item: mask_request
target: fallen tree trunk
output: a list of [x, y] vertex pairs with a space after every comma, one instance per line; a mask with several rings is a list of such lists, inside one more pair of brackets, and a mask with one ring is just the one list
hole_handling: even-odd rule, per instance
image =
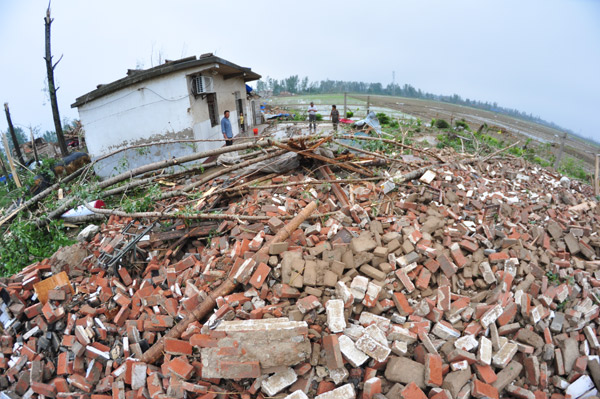
[[[166, 334], [149, 349], [145, 352], [140, 360], [145, 363], [151, 364], [160, 358], [163, 352], [165, 338], [179, 338], [191, 323], [203, 319], [216, 306], [216, 298], [230, 294], [236, 288], [237, 284], [230, 275], [223, 283], [204, 300], [200, 306], [179, 322]], [[268, 253], [269, 246], [274, 243], [280, 242], [286, 240], [297, 227], [303, 222], [316, 210], [317, 204], [313, 201], [308, 205], [276, 234], [270, 242], [264, 244], [257, 254], [263, 254]]]
[[[272, 146], [272, 142], [262, 139], [256, 142], [252, 141], [248, 143], [222, 147], [217, 149], [202, 152], [162, 161], [152, 163], [118, 175], [99, 183], [97, 189], [103, 189], [130, 178], [152, 171], [208, 157], [236, 151], [244, 150], [255, 147], [263, 148]], [[52, 220], [58, 217], [71, 208], [77, 200], [74, 196], [66, 199], [57, 209], [45, 216], [39, 218], [34, 222], [38, 228], [45, 226]], [[302, 136], [303, 139], [309, 139], [317, 137], [315, 134], [311, 136]], [[296, 138], [292, 138], [284, 139], [280, 142], [292, 141]]]

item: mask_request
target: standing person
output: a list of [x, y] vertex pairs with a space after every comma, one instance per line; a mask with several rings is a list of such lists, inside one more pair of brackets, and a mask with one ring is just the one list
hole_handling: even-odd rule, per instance
[[337, 132], [339, 120], [339, 112], [336, 107], [336, 105], [332, 105], [332, 108], [330, 116], [333, 124], [334, 131], [336, 131]]
[[314, 102], [311, 102], [309, 108], [308, 107], [309, 123], [309, 130], [314, 129], [315, 129], [316, 132], [316, 117], [317, 109], [314, 105]]
[[244, 113], [240, 111], [240, 115], [239, 119], [241, 131], [244, 132], [245, 132], [244, 118], [243, 114]]
[[226, 142], [226, 146], [231, 146], [233, 143], [233, 135], [231, 123], [229, 119], [230, 113], [229, 109], [224, 112], [224, 116], [221, 120], [221, 128], [223, 136]]

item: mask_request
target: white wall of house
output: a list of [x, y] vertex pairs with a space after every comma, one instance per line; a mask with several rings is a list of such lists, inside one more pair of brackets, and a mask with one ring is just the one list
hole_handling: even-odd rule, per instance
[[[103, 178], [153, 162], [220, 147], [224, 144], [219, 124], [211, 126], [207, 100], [191, 94], [191, 76], [208, 68], [203, 67], [168, 74], [127, 87], [96, 99], [78, 107], [79, 115], [85, 131], [86, 141], [90, 155], [94, 159], [118, 149], [144, 143], [191, 139], [209, 139], [218, 141], [183, 144], [155, 145], [141, 149], [126, 150], [104, 160], [95, 167], [96, 173]], [[239, 133], [238, 115], [235, 102], [235, 92], [239, 91], [245, 107], [247, 107], [245, 84], [242, 78], [223, 79], [222, 74], [213, 75], [213, 86], [216, 94], [219, 123], [225, 110], [229, 108], [234, 135]]]

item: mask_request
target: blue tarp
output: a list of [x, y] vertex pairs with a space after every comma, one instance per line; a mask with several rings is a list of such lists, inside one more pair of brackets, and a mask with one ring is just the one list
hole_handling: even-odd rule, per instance
[[249, 93], [253, 91], [253, 88], [250, 86], [246, 84], [245, 87], [246, 85], [246, 92]]

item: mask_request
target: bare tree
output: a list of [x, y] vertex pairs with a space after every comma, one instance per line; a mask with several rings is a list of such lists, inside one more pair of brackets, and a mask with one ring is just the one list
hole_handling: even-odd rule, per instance
[[49, 3], [44, 21], [45, 21], [45, 58], [47, 73], [48, 87], [57, 139], [63, 157], [68, 156], [68, 151], [62, 129], [58, 106], [56, 92], [59, 89], [55, 87], [54, 76], [54, 70], [62, 58], [62, 55], [55, 64], [52, 63], [51, 46], [51, 24], [54, 20], [51, 18], [50, 3]]
[[[25, 163], [23, 159], [22, 154], [20, 150], [20, 144], [16, 135], [15, 131], [10, 114], [8, 103], [4, 103], [5, 112], [7, 120], [10, 135], [13, 142], [15, 152], [19, 161], [21, 165], [24, 165]], [[7, 148], [6, 151], [10, 151], [10, 148]]]

